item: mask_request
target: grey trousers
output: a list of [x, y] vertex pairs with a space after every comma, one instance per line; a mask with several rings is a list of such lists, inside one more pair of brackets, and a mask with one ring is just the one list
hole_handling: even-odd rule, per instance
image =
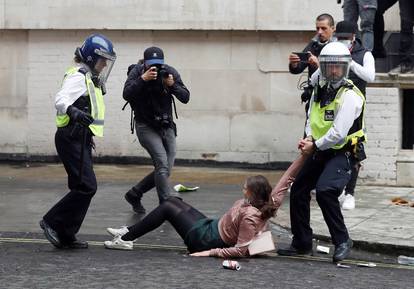
[[374, 37], [373, 28], [375, 19], [375, 15], [377, 7], [377, 0], [344, 0], [343, 8], [344, 20], [352, 22], [357, 23], [359, 16], [361, 19], [360, 26], [362, 33], [361, 41], [364, 47], [372, 51], [374, 44]]
[[131, 189], [140, 197], [145, 193], [154, 187], [156, 187], [160, 204], [173, 194], [169, 181], [169, 177], [175, 160], [176, 150], [176, 138], [174, 129], [170, 128], [163, 128], [158, 131], [143, 123], [136, 123], [136, 133], [139, 141], [142, 146], [149, 154], [152, 160], [155, 169]]

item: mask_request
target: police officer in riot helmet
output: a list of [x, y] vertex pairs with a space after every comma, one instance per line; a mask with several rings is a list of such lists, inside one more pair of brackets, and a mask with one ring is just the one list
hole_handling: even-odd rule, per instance
[[[337, 22], [335, 34], [337, 40], [347, 46], [351, 54], [352, 61], [350, 65], [349, 75], [348, 77], [365, 96], [367, 82], [372, 82], [375, 78], [375, 61], [371, 52], [362, 46], [361, 40], [356, 37], [356, 35], [358, 28], [356, 23], [345, 21]], [[354, 194], [360, 165], [353, 167], [351, 180], [350, 181], [345, 188], [344, 192], [341, 194], [340, 199], [342, 209], [351, 210], [355, 208], [355, 201]], [[318, 82], [318, 78], [320, 78], [320, 72], [318, 69], [311, 77], [311, 83], [313, 84]]]
[[89, 207], [91, 200], [97, 189], [97, 184], [92, 165], [92, 156], [93, 136], [102, 137], [103, 133], [105, 108], [103, 95], [105, 84], [116, 58], [112, 43], [109, 39], [100, 34], [93, 34], [86, 38], [82, 46], [76, 49], [74, 60], [75, 64], [66, 71], [61, 87], [55, 97], [55, 106], [57, 111], [56, 120], [57, 130], [55, 136], [55, 147], [68, 175], [68, 182], [69, 192], [45, 214], [40, 223], [46, 237], [55, 247], [77, 249], [89, 247], [87, 242], [79, 240], [76, 237]]
[[339, 262], [348, 257], [351, 251], [352, 243], [345, 225], [338, 198], [345, 186], [351, 178], [351, 168], [359, 161], [365, 158], [362, 144], [365, 140], [363, 114], [365, 103], [365, 97], [356, 86], [347, 80], [351, 58], [349, 50], [343, 43], [333, 42], [326, 45], [320, 53], [319, 60], [322, 77], [310, 100], [309, 115], [305, 130], [307, 136], [299, 141], [298, 146], [302, 153], [309, 156], [296, 178], [291, 189], [290, 200], [290, 214], [293, 239], [290, 247], [277, 250], [280, 255], [312, 254], [312, 230], [310, 226], [310, 192], [314, 187], [316, 190], [316, 199], [329, 229], [335, 249], [333, 256], [333, 262]]
[[[176, 69], [164, 63], [164, 53], [159, 47], [149, 47], [144, 52], [144, 59], [129, 69], [128, 77], [124, 85], [123, 98], [129, 102], [134, 112], [134, 120], [137, 136], [140, 143], [153, 159], [154, 170], [126, 193], [125, 196], [126, 201], [132, 205], [133, 210], [137, 213], [145, 213], [144, 207], [142, 206], [141, 199], [144, 193], [155, 187], [156, 187], [160, 204], [174, 194], [169, 183], [169, 178], [174, 163], [176, 151], [176, 139], [177, 131], [173, 116], [172, 105], [175, 110], [175, 98], [184, 103], [188, 103], [190, 94]], [[177, 117], [176, 110], [174, 115]]]

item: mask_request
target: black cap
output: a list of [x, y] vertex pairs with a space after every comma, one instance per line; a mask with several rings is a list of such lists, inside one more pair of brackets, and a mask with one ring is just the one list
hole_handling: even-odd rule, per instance
[[149, 66], [155, 64], [164, 64], [164, 56], [163, 52], [160, 48], [156, 47], [148, 47], [144, 52], [144, 62], [146, 66]]
[[347, 38], [352, 37], [352, 34], [356, 34], [358, 30], [358, 27], [356, 23], [347, 21], [339, 21], [336, 26], [335, 35], [337, 38], [342, 37]]

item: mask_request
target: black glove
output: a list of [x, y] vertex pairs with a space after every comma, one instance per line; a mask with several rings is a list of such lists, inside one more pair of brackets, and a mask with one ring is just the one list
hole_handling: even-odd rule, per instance
[[86, 127], [93, 123], [94, 119], [91, 115], [87, 113], [82, 111], [72, 105], [67, 108], [67, 113], [72, 120]]

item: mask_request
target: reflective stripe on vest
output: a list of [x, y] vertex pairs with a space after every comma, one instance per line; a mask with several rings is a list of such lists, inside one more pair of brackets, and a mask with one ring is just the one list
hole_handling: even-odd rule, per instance
[[[343, 102], [343, 94], [351, 88], [342, 86], [338, 91], [333, 102], [322, 108], [320, 108], [320, 102], [312, 102], [310, 116], [309, 115], [310, 122], [311, 134], [315, 140], [322, 138], [329, 130], [332, 126], [337, 113], [339, 107]], [[363, 100], [363, 105], [361, 113], [362, 120], [361, 124], [356, 131], [352, 133], [348, 132], [347, 136], [336, 144], [332, 149], [340, 149], [353, 139], [365, 137], [364, 110], [365, 112], [365, 97], [357, 87], [350, 81], [347, 81], [353, 86], [352, 90]], [[359, 120], [361, 118], [359, 116], [354, 122]]]
[[[90, 102], [91, 106], [91, 114], [95, 121], [89, 126], [89, 128], [95, 136], [102, 137], [103, 135], [104, 118], [105, 112], [105, 106], [101, 89], [95, 86], [91, 78], [90, 72], [87, 72], [85, 76], [85, 81]], [[62, 127], [67, 126], [70, 120], [68, 114], [57, 114], [56, 119], [56, 123], [58, 127]], [[79, 70], [79, 67], [71, 67], [66, 71], [64, 81], [66, 77], [75, 73]]]

